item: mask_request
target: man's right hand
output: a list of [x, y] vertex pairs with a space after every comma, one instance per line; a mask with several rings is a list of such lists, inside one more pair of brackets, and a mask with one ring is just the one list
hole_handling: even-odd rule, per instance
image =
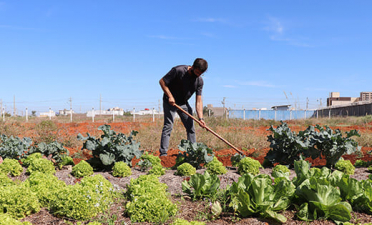
[[173, 106], [176, 104], [175, 101], [176, 100], [172, 97], [169, 97], [169, 101], [168, 99], [170, 105]]

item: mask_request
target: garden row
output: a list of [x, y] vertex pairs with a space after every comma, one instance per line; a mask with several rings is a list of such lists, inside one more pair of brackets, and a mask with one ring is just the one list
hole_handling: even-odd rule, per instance
[[[32, 141], [26, 138], [22, 139], [3, 136], [0, 146], [0, 156], [5, 159], [0, 165], [1, 182], [0, 191], [0, 215], [9, 219], [19, 219], [36, 212], [45, 206], [54, 215], [86, 221], [105, 211], [114, 202], [122, 198], [126, 198], [125, 212], [133, 222], [150, 222], [163, 223], [170, 219], [175, 224], [190, 224], [186, 221], [173, 219], [178, 210], [176, 205], [170, 201], [166, 185], [159, 182], [158, 177], [165, 173], [165, 169], [160, 165], [160, 158], [139, 150], [139, 144], [134, 139], [136, 132], [131, 132], [128, 136], [114, 131], [107, 124], [98, 128], [103, 132], [100, 138], [78, 135], [79, 139], [84, 141], [83, 148], [92, 152], [92, 158], [73, 166], [71, 174], [78, 178], [83, 177], [77, 185], [67, 185], [54, 176], [56, 165], [60, 168], [73, 162], [64, 148], [55, 142], [31, 146]], [[217, 175], [226, 173], [226, 168], [214, 156], [213, 151], [202, 143], [191, 143], [183, 139], [179, 147], [181, 152], [177, 157], [175, 168], [177, 175], [190, 177], [182, 182], [182, 191], [194, 200], [209, 199], [212, 204], [212, 214], [216, 218], [223, 212], [237, 212], [240, 217], [254, 216], [271, 218], [284, 224], [287, 219], [279, 212], [291, 207], [297, 207], [297, 218], [308, 221], [324, 218], [339, 222], [351, 221], [351, 210], [372, 213], [372, 179], [359, 181], [348, 176], [353, 173], [354, 166], [347, 160], [334, 160], [335, 172], [328, 168], [311, 168], [308, 162], [294, 157], [282, 164], [295, 167], [296, 177], [290, 181], [288, 167], [280, 165], [275, 166], [271, 175], [275, 181], [268, 175], [259, 174], [260, 163], [252, 158], [236, 155], [232, 157], [233, 165], [237, 166], [240, 177], [238, 182], [234, 182], [225, 189], [220, 189], [220, 180]], [[317, 149], [324, 156], [324, 148], [319, 148], [319, 144], [314, 144], [316, 132], [311, 127], [297, 135], [283, 123], [275, 129], [270, 127], [273, 134], [267, 138], [271, 142], [272, 152], [284, 150], [277, 145], [294, 145], [297, 149], [297, 157], [304, 157], [310, 149]], [[91, 176], [94, 170], [110, 170], [114, 176], [130, 176], [133, 157], [139, 158], [138, 166], [149, 174], [131, 180], [125, 193], [121, 193], [107, 180], [100, 175]], [[339, 140], [335, 152], [342, 151], [346, 152], [357, 151], [356, 146], [349, 133], [345, 139], [337, 133]], [[18, 176], [23, 170], [23, 165], [30, 176], [22, 183], [13, 182], [7, 175]], [[267, 163], [277, 164], [280, 160], [274, 160], [268, 153]], [[208, 168], [204, 174], [195, 173], [202, 166]], [[332, 137], [333, 132], [327, 128], [322, 130]], [[290, 138], [294, 141], [280, 141], [285, 138]], [[359, 161], [360, 164], [368, 165], [368, 162]], [[355, 147], [349, 151], [347, 146]], [[340, 153], [331, 155], [336, 157]], [[192, 221], [193, 225], [198, 221]], [[296, 144], [301, 145], [301, 149]]]

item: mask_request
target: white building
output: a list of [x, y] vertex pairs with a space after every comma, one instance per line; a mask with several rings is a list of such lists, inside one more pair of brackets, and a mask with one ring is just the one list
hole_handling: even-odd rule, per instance
[[39, 117], [55, 117], [56, 115], [56, 113], [52, 110], [51, 110], [47, 112], [41, 112], [39, 115]]

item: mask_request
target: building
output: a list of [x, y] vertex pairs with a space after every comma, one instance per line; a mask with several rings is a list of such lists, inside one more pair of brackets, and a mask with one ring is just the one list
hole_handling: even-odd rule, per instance
[[291, 105], [281, 105], [277, 106], [272, 106], [271, 108], [274, 110], [289, 110]]
[[59, 113], [58, 114], [63, 116], [72, 115], [70, 114], [74, 114], [76, 113], [72, 110], [62, 109], [64, 110], [59, 110]]
[[333, 106], [346, 105], [358, 102], [361, 99], [358, 97], [340, 97], [340, 93], [338, 92], [331, 92], [329, 98], [327, 98], [327, 106]]
[[360, 95], [360, 101], [368, 102], [372, 102], [372, 92], [361, 92]]
[[51, 110], [47, 112], [40, 112], [39, 117], [55, 117], [56, 115], [57, 114], [53, 111]]

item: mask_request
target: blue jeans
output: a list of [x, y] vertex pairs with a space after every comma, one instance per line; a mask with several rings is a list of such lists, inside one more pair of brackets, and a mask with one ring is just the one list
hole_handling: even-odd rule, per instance
[[[163, 101], [164, 121], [164, 123], [162, 131], [160, 147], [159, 152], [160, 152], [160, 156], [166, 156], [167, 154], [171, 132], [173, 128], [174, 120], [176, 113], [177, 112], [183, 124], [186, 129], [187, 135], [187, 140], [191, 141], [193, 143], [197, 142], [196, 141], [196, 137], [193, 119], [180, 111], [174, 106], [171, 106], [168, 101]], [[191, 106], [187, 103], [183, 105], [179, 105], [180, 107], [189, 113], [192, 114], [192, 110]]]

